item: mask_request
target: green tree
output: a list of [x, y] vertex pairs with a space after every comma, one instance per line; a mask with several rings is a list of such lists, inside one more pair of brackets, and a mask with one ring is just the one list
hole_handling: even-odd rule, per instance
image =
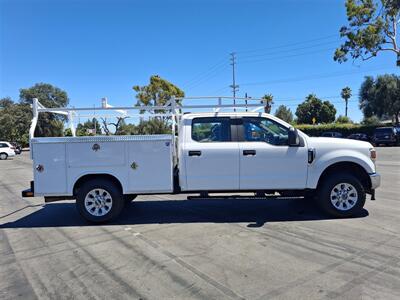
[[0, 139], [17, 142], [25, 146], [29, 143], [29, 129], [32, 116], [30, 106], [26, 104], [22, 103], [15, 103], [8, 97], [6, 98], [0, 99]]
[[14, 105], [14, 103], [10, 97], [5, 97], [0, 99], [0, 109], [2, 109], [10, 107], [10, 106]]
[[375, 80], [372, 76], [367, 76], [361, 86], [359, 94], [359, 101], [360, 109], [363, 111], [365, 119], [374, 116], [381, 118], [389, 116], [395, 119], [396, 124], [399, 124], [400, 112], [400, 76], [393, 74], [386, 74], [384, 75], [379, 75]]
[[[92, 120], [88, 120], [82, 124], [80, 122], [77, 126], [76, 131], [76, 135], [78, 136], [82, 136], [101, 135], [101, 128], [100, 124], [96, 118], [92, 118]], [[91, 133], [88, 132], [91, 131], [95, 131], [95, 134]]]
[[271, 94], [266, 94], [261, 98], [263, 99], [264, 111], [266, 113], [270, 113], [272, 108], [273, 103], [274, 105], [273, 99], [273, 95]]
[[351, 87], [344, 87], [341, 92], [341, 97], [344, 99], [345, 103], [345, 115], [347, 118], [348, 114], [348, 101], [351, 97], [352, 96], [352, 92], [350, 88]]
[[351, 119], [349, 117], [340, 115], [341, 116], [338, 116], [335, 122], [335, 123], [342, 124], [349, 124], [353, 123]]
[[336, 50], [334, 56], [334, 60], [341, 63], [346, 61], [349, 55], [354, 60], [359, 59], [366, 60], [376, 56], [380, 52], [387, 51], [395, 53], [397, 57], [397, 66], [400, 66], [400, 50], [398, 42], [398, 36], [397, 27], [400, 21], [400, 0], [347, 0], [345, 5], [348, 22], [348, 26], [343, 26], [340, 30], [340, 36], [345, 38], [345, 42]]
[[137, 100], [137, 105], [142, 106], [161, 106], [166, 104], [170, 100], [172, 96], [179, 97], [184, 97], [184, 92], [180, 88], [168, 81], [162, 78], [157, 75], [150, 76], [150, 82], [148, 85], [142, 86], [137, 85], [133, 86], [133, 90], [137, 92], [136, 96]]
[[[24, 89], [20, 89], [20, 100], [22, 104], [32, 104], [33, 98], [37, 98], [41, 104], [48, 108], [57, 107], [64, 107], [68, 105], [69, 101], [67, 93], [59, 88], [49, 84], [43, 83], [38, 83], [33, 86], [29, 88]], [[36, 126], [35, 136], [62, 136], [63, 134], [64, 122], [66, 118], [63, 116], [50, 113], [40, 113], [39, 115], [37, 127]]]
[[280, 105], [276, 111], [275, 114], [275, 116], [283, 120], [288, 123], [294, 122], [293, 121], [293, 115], [290, 109], [284, 105]]
[[158, 118], [153, 118], [146, 121], [142, 121], [138, 124], [137, 129], [137, 134], [169, 134], [173, 131], [171, 125]]
[[376, 126], [380, 124], [380, 119], [376, 116], [370, 116], [372, 117], [367, 117], [362, 120], [361, 124], [363, 125], [372, 126]]
[[335, 120], [336, 110], [334, 106], [328, 101], [323, 101], [317, 98], [313, 93], [307, 96], [305, 101], [299, 105], [296, 110], [297, 122], [299, 124], [313, 124], [313, 118], [315, 118], [317, 123], [330, 123]]

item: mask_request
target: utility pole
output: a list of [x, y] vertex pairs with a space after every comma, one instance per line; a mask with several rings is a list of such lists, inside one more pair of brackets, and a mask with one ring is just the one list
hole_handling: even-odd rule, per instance
[[[235, 72], [236, 58], [236, 54], [237, 53], [234, 52], [230, 53], [231, 57], [230, 59], [232, 67], [232, 85], [229, 86], [232, 88], [233, 96], [233, 101], [234, 107], [236, 104], [236, 93], [238, 90], [239, 87], [240, 86], [236, 85], [235, 76]], [[235, 107], [234, 110], [235, 111], [236, 111]]]

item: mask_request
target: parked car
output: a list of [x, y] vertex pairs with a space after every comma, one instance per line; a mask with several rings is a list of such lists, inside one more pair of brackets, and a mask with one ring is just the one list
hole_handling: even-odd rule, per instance
[[397, 130], [393, 127], [380, 127], [375, 129], [372, 139], [372, 143], [377, 146], [381, 144], [388, 146], [389, 145], [395, 145], [399, 144], [400, 140], [400, 136], [397, 134]]
[[325, 132], [320, 136], [325, 137], [341, 138], [344, 136], [341, 133], [337, 132]]
[[355, 134], [351, 134], [346, 138], [351, 139], [365, 141], [369, 141], [368, 135], [363, 133], [353, 133]]
[[14, 146], [13, 146], [9, 143], [4, 141], [0, 141], [0, 160], [5, 160], [9, 157], [11, 157], [15, 156], [15, 150]]
[[[30, 137], [31, 153], [34, 177], [30, 188], [22, 192], [22, 197], [44, 196], [45, 202], [69, 199], [76, 199], [76, 206], [81, 215], [90, 222], [99, 223], [116, 218], [124, 208], [124, 203], [139, 194], [200, 193], [253, 192], [259, 195], [278, 193], [282, 195], [289, 194], [315, 199], [317, 205], [328, 214], [338, 217], [346, 217], [359, 214], [365, 204], [367, 192], [374, 199], [375, 190], [380, 184], [380, 177], [375, 167], [376, 152], [370, 143], [354, 140], [310, 137], [282, 120], [269, 114], [256, 112], [202, 112], [180, 113], [185, 107], [182, 103], [185, 98], [179, 98], [180, 102], [161, 107], [166, 110], [177, 105], [173, 117], [177, 117], [177, 137], [174, 125], [172, 134], [159, 135], [64, 137]], [[33, 98], [33, 119], [30, 132], [34, 132], [39, 111], [49, 111]], [[197, 108], [205, 109], [205, 104], [186, 106], [191, 109]], [[221, 108], [221, 104], [207, 107]], [[155, 109], [147, 105], [146, 110]], [[234, 107], [246, 107], [239, 104]]]
[[10, 144], [15, 148], [15, 153], [19, 155], [20, 153], [21, 155], [22, 149], [21, 145], [15, 142], [11, 142]]

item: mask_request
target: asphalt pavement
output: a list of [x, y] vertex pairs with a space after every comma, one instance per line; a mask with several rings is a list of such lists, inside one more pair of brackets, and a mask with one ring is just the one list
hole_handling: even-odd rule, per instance
[[317, 210], [312, 203], [297, 199], [256, 200], [252, 199], [216, 199], [186, 200], [186, 195], [164, 195], [142, 196], [126, 207], [120, 219], [112, 224], [92, 226], [86, 224], [78, 214], [73, 201], [63, 201], [44, 205], [42, 198], [21, 199], [21, 190], [27, 188], [32, 177], [32, 165], [27, 152], [15, 158], [0, 162], [0, 299], [63, 299], [67, 298], [90, 299], [295, 299], [343, 298], [350, 299], [400, 299], [400, 147], [378, 148], [378, 171], [382, 176], [382, 185], [377, 191], [376, 201], [367, 201], [364, 211], [358, 217], [341, 219], [328, 218]]

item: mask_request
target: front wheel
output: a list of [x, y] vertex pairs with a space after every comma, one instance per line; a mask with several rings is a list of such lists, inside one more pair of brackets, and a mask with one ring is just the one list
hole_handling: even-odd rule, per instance
[[124, 205], [123, 196], [119, 188], [112, 182], [102, 179], [87, 181], [78, 191], [76, 198], [76, 203], [79, 213], [88, 221], [94, 223], [101, 223], [109, 221], [116, 218], [121, 212]]
[[0, 160], [6, 160], [8, 157], [9, 156], [5, 153], [0, 153]]
[[361, 211], [365, 203], [366, 197], [365, 189], [359, 180], [351, 174], [344, 173], [340, 174], [333, 174], [324, 180], [318, 190], [318, 196], [317, 201], [324, 212], [336, 217], [348, 217], [355, 215]]

